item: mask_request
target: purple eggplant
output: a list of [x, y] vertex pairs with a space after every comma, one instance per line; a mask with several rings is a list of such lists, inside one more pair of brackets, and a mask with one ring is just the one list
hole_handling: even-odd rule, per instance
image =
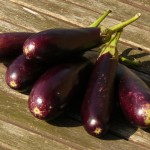
[[22, 53], [22, 49], [23, 45], [27, 38], [29, 38], [32, 34], [33, 36], [33, 33], [25, 32], [12, 32], [8, 33], [1, 33], [0, 36], [0, 58], [6, 58], [14, 56], [17, 56]]
[[142, 79], [141, 79], [134, 73], [128, 68], [125, 66], [120, 64], [118, 65], [117, 76], [118, 92], [120, 107], [121, 105], [121, 109], [126, 119], [133, 125], [137, 127], [143, 128], [147, 128], [150, 127], [150, 89]]
[[32, 60], [27, 60], [23, 54], [19, 56], [10, 64], [10, 65], [7, 69], [5, 77], [7, 85], [16, 90], [20, 91], [24, 91], [28, 90], [31, 86], [36, 80], [48, 67], [48, 65], [46, 65], [40, 64]]
[[51, 68], [44, 73], [38, 80], [33, 87], [30, 94], [28, 103], [29, 107], [29, 109], [34, 116], [39, 119], [46, 120], [51, 120], [57, 117], [64, 112], [71, 101], [75, 95], [77, 95], [79, 92], [85, 90], [80, 88], [87, 83], [88, 76], [90, 75], [90, 71], [92, 68], [91, 62], [87, 61], [82, 61], [84, 62], [61, 64]]
[[40, 61], [54, 61], [57, 59], [66, 58], [71, 57], [77, 54], [81, 54], [83, 52], [87, 50], [98, 46], [102, 44], [108, 42], [111, 37], [112, 34], [119, 30], [138, 19], [140, 16], [140, 14], [136, 14], [134, 17], [126, 21], [114, 26], [110, 28], [100, 27], [101, 28], [95, 27], [82, 28], [72, 29], [52, 29], [43, 31], [36, 34], [32, 36], [25, 42], [23, 47], [23, 51], [26, 56], [27, 59], [36, 59]]
[[81, 110], [81, 116], [84, 127], [88, 133], [96, 137], [100, 137], [104, 135], [107, 131], [109, 127], [109, 124], [114, 105], [113, 89], [116, 72], [118, 60], [118, 57], [116, 47], [120, 34], [120, 32], [118, 32], [115, 38], [105, 47], [104, 47], [97, 60], [93, 70], [91, 78], [89, 82], [83, 102]]
[[[76, 56], [74, 56], [75, 52], [70, 53], [64, 53], [66, 50], [63, 50], [66, 48], [64, 44], [66, 41], [67, 39], [68, 46], [66, 46], [70, 49], [72, 49], [74, 47], [80, 46], [80, 48], [84, 48], [81, 44], [82, 43], [83, 45], [84, 41], [80, 41], [81, 38], [82, 40], [82, 36], [78, 41], [80, 44], [73, 45], [72, 41], [75, 40], [73, 39], [78, 37], [79, 32], [81, 32], [81, 37], [83, 33], [83, 36], [85, 33], [83, 32], [87, 32], [87, 35], [89, 31], [84, 31], [84, 28], [83, 31], [79, 29], [72, 30], [70, 29], [53, 29], [55, 30], [50, 30], [44, 31], [38, 34], [37, 38], [37, 40], [35, 36], [35, 44], [33, 44], [32, 39], [32, 38], [28, 40], [25, 44], [23, 49], [27, 59], [31, 59], [36, 58], [39, 60], [42, 60], [47, 61], [51, 63], [57, 63], [58, 59], [60, 60], [58, 61], [64, 60], [62, 61], [67, 60], [64, 58], [76, 58]], [[88, 27], [97, 27], [107, 16], [111, 11], [112, 10], [107, 10], [94, 22]], [[40, 55], [42, 55], [42, 57], [33, 54], [35, 48], [34, 48], [35, 46], [39, 47], [41, 50], [39, 51], [43, 51], [42, 53], [40, 52]], [[56, 51], [52, 51], [58, 49], [60, 49], [57, 47], [63, 47], [62, 52], [58, 50]], [[48, 52], [47, 54], [47, 49], [49, 48], [53, 48], [51, 52], [50, 53]], [[49, 45], [46, 43], [50, 41], [52, 43]], [[69, 42], [72, 37], [74, 38], [71, 40], [71, 43]], [[49, 33], [53, 35], [52, 36], [50, 35], [49, 37]], [[65, 38], [63, 38], [65, 32]], [[69, 57], [70, 55], [71, 54], [72, 57]], [[30, 51], [28, 54], [28, 50]], [[76, 33], [75, 31], [76, 31], [78, 32]], [[69, 30], [69, 35], [68, 33]], [[51, 55], [49, 56], [47, 55]], [[48, 61], [47, 59], [48, 57]], [[34, 38], [33, 39], [34, 41]], [[68, 51], [68, 48], [67, 50]], [[33, 58], [32, 57], [33, 55]]]

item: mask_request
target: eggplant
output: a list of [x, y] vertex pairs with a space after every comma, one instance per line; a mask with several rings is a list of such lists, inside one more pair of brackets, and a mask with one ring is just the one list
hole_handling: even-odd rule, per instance
[[32, 34], [33, 36], [33, 33], [25, 32], [11, 32], [7, 33], [1, 33], [0, 36], [0, 58], [4, 58], [13, 57], [20, 55], [22, 53], [22, 49], [23, 45], [27, 38], [29, 38]]
[[78, 93], [85, 90], [81, 88], [81, 86], [86, 85], [90, 71], [92, 68], [91, 62], [87, 61], [84, 60], [83, 62], [69, 63], [61, 64], [53, 67], [46, 71], [37, 81], [34, 85], [31, 91], [28, 102], [30, 112], [37, 118], [39, 119], [46, 120], [52, 120], [61, 115], [67, 108], [74, 96], [80, 94]]
[[150, 89], [143, 80], [138, 77], [137, 75], [124, 65], [118, 64], [117, 75], [117, 80], [116, 84], [118, 85], [118, 94], [120, 106], [123, 113], [125, 117], [133, 126], [143, 128], [149, 128], [150, 126]]
[[112, 34], [119, 30], [138, 19], [140, 17], [140, 13], [139, 13], [135, 15], [135, 16], [128, 20], [112, 27], [108, 29], [109, 28], [101, 27], [89, 27], [85, 28], [65, 29], [58, 28], [56, 29], [51, 29], [43, 31], [40, 32], [32, 36], [24, 43], [23, 47], [23, 51], [26, 56], [27, 59], [36, 59], [40, 61], [46, 61], [44, 62], [50, 61], [54, 61], [57, 59], [62, 59], [62, 58], [66, 59], [78, 54], [80, 54], [88, 50], [98, 46], [107, 42], [110, 40]]
[[83, 102], [81, 110], [81, 117], [83, 124], [84, 127], [87, 132], [93, 136], [97, 137], [101, 137], [106, 134], [109, 128], [109, 124], [114, 105], [114, 97], [113, 93], [114, 93], [113, 89], [116, 72], [117, 69], [118, 57], [116, 46], [119, 38], [120, 36], [120, 32], [118, 32], [115, 38], [110, 41], [108, 45], [104, 47], [97, 60], [95, 65], [88, 85]]
[[49, 66], [50, 65], [44, 65], [36, 62], [32, 60], [27, 60], [23, 53], [21, 55], [16, 58], [9, 66], [7, 69], [5, 76], [5, 79], [8, 86], [15, 90], [17, 90], [21, 92], [25, 92], [29, 90], [30, 89], [32, 85], [37, 79]]

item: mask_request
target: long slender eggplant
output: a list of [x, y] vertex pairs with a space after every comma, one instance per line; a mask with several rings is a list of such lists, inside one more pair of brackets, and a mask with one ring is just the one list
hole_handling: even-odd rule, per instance
[[118, 60], [118, 55], [116, 47], [118, 40], [120, 36], [120, 32], [118, 32], [115, 38], [111, 40], [109, 44], [108, 45], [104, 47], [97, 60], [90, 80], [87, 89], [83, 102], [81, 110], [81, 116], [84, 127], [88, 133], [96, 137], [100, 137], [104, 135], [107, 131], [109, 127], [109, 123], [114, 104], [113, 103], [114, 100], [113, 95], [113, 88], [116, 72]]
[[[54, 63], [49, 65], [48, 64], [43, 64], [39, 63], [39, 64], [33, 60], [27, 60], [24, 55], [20, 55], [8, 68], [6, 74], [6, 83], [12, 88], [16, 90], [22, 91], [26, 92], [24, 91], [28, 90], [28, 87], [32, 87], [31, 86], [35, 81], [46, 69], [49, 66], [49, 67], [57, 64], [60, 63], [61, 60], [56, 59], [58, 60]], [[92, 28], [92, 26], [95, 27], [99, 25], [111, 11], [109, 10], [107, 10], [104, 14], [99, 17], [95, 22], [90, 25]], [[65, 61], [64, 59], [63, 61]]]
[[22, 53], [22, 49], [23, 45], [27, 38], [29, 38], [32, 34], [33, 36], [33, 33], [25, 32], [11, 32], [9, 33], [1, 33], [0, 36], [0, 58], [9, 58], [7, 57], [17, 56], [21, 54]]
[[23, 54], [19, 56], [10, 64], [10, 65], [7, 69], [5, 77], [7, 85], [14, 89], [19, 91], [21, 92], [25, 92], [25, 91], [30, 89], [32, 84], [36, 81], [36, 80], [48, 67], [48, 65], [44, 65], [36, 62], [32, 60], [27, 60]]
[[121, 105], [121, 109], [126, 119], [133, 125], [137, 127], [144, 128], [149, 128], [150, 126], [150, 89], [142, 79], [141, 79], [134, 73], [128, 68], [125, 66], [120, 64], [118, 65], [117, 76], [118, 92], [120, 107]]
[[[80, 94], [78, 93], [85, 90], [79, 86], [83, 86], [87, 84], [88, 78], [92, 69], [92, 64], [88, 61], [82, 61], [84, 62], [76, 63], [70, 63], [58, 65], [54, 67], [51, 68], [42, 75], [35, 84], [32, 89], [30, 94], [28, 103], [30, 112], [37, 118], [40, 119], [47, 120], [51, 120], [57, 117], [64, 112], [71, 101], [75, 95]], [[82, 76], [86, 74], [85, 78]]]
[[66, 29], [52, 29], [43, 31], [36, 34], [30, 37], [25, 43], [23, 47], [23, 51], [26, 56], [27, 59], [36, 59], [40, 61], [54, 61], [57, 59], [63, 58], [67, 58], [83, 52], [90, 49], [98, 46], [104, 43], [108, 42], [111, 37], [112, 34], [138, 19], [140, 17], [140, 13], [139, 13], [135, 15], [135, 16], [128, 20], [112, 27], [108, 29], [109, 28], [101, 27], [90, 27], [86, 28]]

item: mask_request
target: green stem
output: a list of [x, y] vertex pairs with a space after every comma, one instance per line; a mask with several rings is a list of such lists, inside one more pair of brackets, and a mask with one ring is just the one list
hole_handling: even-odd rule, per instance
[[117, 35], [112, 35], [110, 39], [107, 43], [104, 44], [99, 47], [99, 51], [97, 52], [102, 53], [104, 50], [105, 52], [106, 47], [110, 44], [115, 37]]
[[136, 66], [140, 66], [141, 65], [141, 61], [135, 60], [131, 60], [125, 57], [121, 56], [120, 56], [119, 60], [122, 62], [123, 62], [129, 65]]
[[130, 19], [120, 23], [121, 24], [118, 24], [109, 28], [112, 32], [113, 33], [114, 33], [122, 29], [133, 22], [137, 20], [141, 15], [140, 13], [137, 13], [134, 17], [130, 18]]
[[107, 17], [105, 16], [109, 16], [108, 15], [111, 11], [112, 10], [108, 10], [106, 11], [93, 23], [88, 27], [98, 27], [101, 22]]

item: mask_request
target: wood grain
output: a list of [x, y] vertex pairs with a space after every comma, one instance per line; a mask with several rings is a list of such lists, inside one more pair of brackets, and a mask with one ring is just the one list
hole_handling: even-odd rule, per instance
[[[7, 3], [1, 0], [0, 1], [0, 9], [1, 7], [0, 16], [1, 14], [0, 19], [7, 21], [10, 23], [14, 24], [23, 28], [24, 30], [24, 28], [29, 31], [37, 32], [43, 30], [50, 29], [48, 28], [62, 27], [62, 25], [58, 20], [54, 18], [43, 14], [26, 7], [17, 5], [9, 1], [7, 1]], [[66, 24], [68, 23], [63, 23], [63, 27], [70, 27], [71, 25]]]
[[[4, 1], [0, 0], [0, 32], [23, 31], [28, 31], [37, 32], [45, 29], [59, 27], [67, 28], [78, 27], [83, 27], [87, 26], [103, 13], [106, 9], [110, 9], [114, 12], [101, 24], [108, 26], [111, 26], [120, 22], [121, 21], [129, 18], [138, 12], [142, 12], [142, 17], [136, 22], [125, 29], [119, 43], [118, 47], [119, 53], [131, 59], [136, 59], [142, 61], [142, 67], [134, 67], [128, 66], [150, 86], [150, 54], [148, 53], [150, 49], [150, 24], [149, 19], [150, 13], [148, 9], [150, 5], [150, 0], [139, 0], [135, 1], [127, 0], [116, 0], [112, 1], [98, 0], [88, 1], [78, 0], [75, 1], [71, 0], [50, 0], [46, 1], [42, 0], [8, 0]], [[125, 149], [134, 150], [132, 149], [142, 150], [150, 148], [149, 139], [150, 137], [149, 130], [145, 131], [140, 129], [136, 129], [128, 124], [123, 117], [116, 117], [113, 122], [110, 131], [104, 139], [97, 139], [87, 134], [83, 128], [78, 116], [71, 114], [62, 116], [56, 121], [49, 123], [35, 119], [29, 112], [27, 102], [28, 96], [15, 91], [8, 87], [5, 82], [5, 73], [7, 68], [4, 64], [3, 60], [0, 60], [0, 84], [1, 82], [0, 91], [0, 149], [51, 149], [89, 149], [89, 150], [93, 149], [114, 150], [118, 149], [127, 150]], [[93, 50], [98, 52], [98, 48]], [[43, 143], [45, 147], [42, 148]]]
[[0, 135], [1, 133], [0, 140], [1, 141], [0, 143], [3, 143], [3, 146], [9, 149], [26, 149], [31, 150], [35, 149], [50, 150], [56, 150], [60, 149], [65, 150], [73, 150], [75, 149], [71, 147], [63, 144], [54, 140], [46, 138], [40, 135], [29, 131], [12, 124], [4, 122], [6, 121], [0, 121], [0, 131], [1, 129]]
[[[149, 146], [150, 148], [150, 143], [148, 142], [150, 137], [150, 133], [149, 131], [145, 131], [142, 129], [136, 128], [130, 125], [125, 119], [121, 113], [119, 115], [117, 114], [113, 121], [111, 128], [111, 132], [114, 133], [114, 134], [129, 140], [139, 144], [140, 145], [148, 148]], [[118, 126], [121, 128], [116, 127]], [[115, 134], [114, 132], [115, 130]]]
[[[115, 150], [121, 147], [123, 150], [136, 148], [140, 150], [145, 149], [145, 148], [134, 144], [119, 138], [110, 134], [106, 134], [108, 135], [102, 140], [93, 137], [87, 134], [79, 122], [69, 119], [64, 116], [52, 122], [48, 123], [35, 119], [29, 112], [27, 107], [27, 103], [21, 99], [14, 97], [9, 97], [3, 93], [1, 91], [0, 96], [1, 101], [2, 100], [0, 106], [0, 128], [3, 130], [0, 130], [1, 135], [0, 138], [3, 139], [3, 143], [8, 144], [12, 144], [13, 147], [17, 148], [17, 145], [12, 143], [18, 141], [18, 140], [22, 143], [18, 147], [23, 146], [27, 146], [24, 142], [33, 139], [30, 144], [33, 142], [36, 143], [36, 140], [35, 141], [33, 140], [39, 137], [40, 140], [40, 136], [45, 141], [51, 140], [68, 145], [73, 148], [81, 150], [84, 149], [100, 149], [109, 150], [107, 149]], [[5, 138], [11, 139], [9, 143], [5, 143], [8, 141]], [[28, 140], [27, 136], [32, 136]], [[13, 134], [15, 134], [15, 137], [13, 138]], [[32, 145], [36, 147], [36, 144]], [[20, 140], [22, 139], [20, 138], [26, 138], [24, 139]], [[14, 138], [19, 139], [15, 140]], [[22, 135], [26, 134], [26, 136]], [[38, 145], [39, 141], [37, 141]]]
[[134, 1], [130, 0], [118, 0], [120, 1], [127, 4], [131, 5], [137, 8], [139, 8], [143, 10], [148, 11], [150, 12], [150, 5], [149, 0], [138, 0]]
[[[40, 12], [57, 18], [63, 20], [67, 22], [70, 22], [75, 25], [80, 26], [87, 26], [88, 23], [89, 25], [89, 21], [93, 22], [93, 18], [97, 18], [97, 13], [96, 13], [91, 10], [84, 8], [86, 7], [81, 7], [77, 4], [76, 7], [71, 3], [69, 4], [64, 1], [51, 0], [44, 2], [46, 1], [39, 1], [35, 0], [29, 1], [31, 0], [10, 0], [20, 5]], [[150, 45], [149, 40], [150, 42], [149, 36], [150, 32], [149, 27], [150, 27], [149, 23], [147, 26], [148, 19], [150, 15], [148, 14], [150, 13], [143, 13], [141, 18], [144, 18], [144, 21], [141, 22], [146, 22], [147, 27], [146, 31], [141, 25], [140, 27], [134, 26], [135, 22], [134, 24], [128, 26], [124, 29], [124, 33], [121, 40], [124, 42], [128, 42], [133, 45], [136, 46], [140, 46], [141, 48], [146, 50], [150, 52]], [[108, 17], [102, 24], [104, 23], [106, 27], [107, 26], [112, 26], [119, 23], [120, 21], [110, 17]], [[127, 19], [134, 15], [138, 12], [141, 12], [143, 10], [136, 11], [135, 8], [130, 8], [130, 6], [126, 6], [127, 10], [128, 13], [130, 12], [130, 17], [124, 17], [122, 18]], [[96, 5], [94, 0], [93, 2], [92, 0], [92, 5], [90, 2], [89, 5], [94, 7], [93, 8], [95, 11], [95, 5], [100, 6], [101, 2], [102, 1], [96, 1]], [[124, 8], [123, 10], [126, 10], [123, 6], [116, 6], [118, 3], [113, 2], [115, 3], [109, 5], [111, 6], [111, 7], [116, 5], [115, 11], [119, 8]], [[142, 25], [142, 23], [138, 21], [140, 20], [140, 19], [135, 23], [138, 24]], [[99, 7], [99, 12], [101, 13], [103, 12]], [[124, 12], [120, 12], [121, 15]], [[108, 4], [106, 5], [105, 3], [106, 7]], [[133, 14], [131, 14], [132, 11]], [[37, 5], [34, 4], [36, 3]], [[83, 16], [85, 17], [80, 17]]]

